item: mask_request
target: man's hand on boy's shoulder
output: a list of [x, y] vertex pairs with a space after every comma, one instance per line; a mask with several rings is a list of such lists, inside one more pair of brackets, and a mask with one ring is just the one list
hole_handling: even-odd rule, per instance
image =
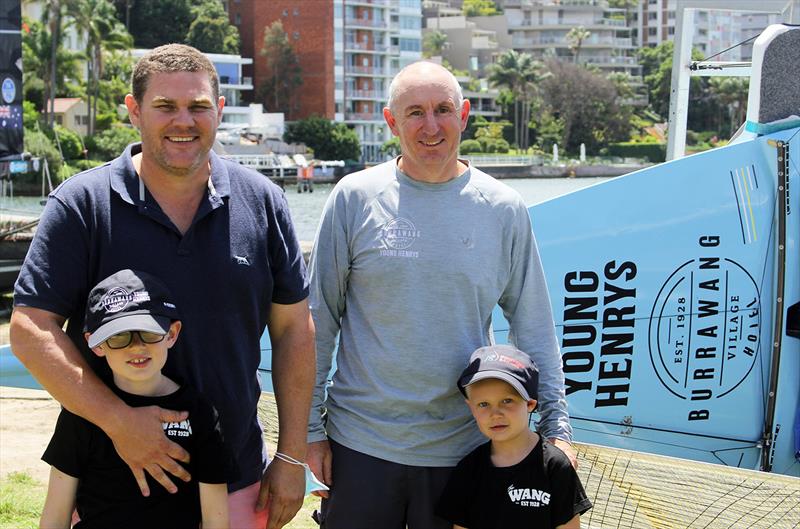
[[576, 471], [578, 467], [577, 455], [575, 450], [571, 443], [561, 439], [557, 438], [551, 438], [547, 441], [555, 446], [565, 453], [573, 467]]
[[130, 468], [143, 495], [148, 497], [150, 493], [145, 476], [145, 471], [149, 474], [169, 492], [174, 493], [177, 489], [169, 475], [188, 482], [192, 478], [188, 472], [178, 461], [189, 463], [189, 454], [179, 445], [169, 440], [164, 433], [162, 422], [180, 422], [188, 417], [188, 412], [167, 410], [156, 406], [134, 408], [124, 405], [123, 412], [115, 415], [118, 419], [113, 427], [109, 428], [106, 432], [111, 439], [118, 454]]

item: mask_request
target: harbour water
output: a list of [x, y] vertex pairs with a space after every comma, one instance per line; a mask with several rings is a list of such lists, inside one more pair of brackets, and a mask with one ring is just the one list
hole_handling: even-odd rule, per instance
[[[286, 194], [299, 240], [304, 241], [313, 241], [323, 207], [333, 187], [333, 184], [319, 184], [314, 186], [314, 193], [297, 193], [295, 187], [286, 187]], [[588, 186], [609, 180], [609, 177], [593, 177], [589, 178], [541, 178], [505, 179], [501, 181], [519, 192], [528, 206], [534, 205]]]
[[[313, 241], [323, 207], [333, 187], [333, 184], [315, 184], [313, 193], [297, 193], [295, 186], [287, 186], [286, 195], [299, 241]], [[529, 206], [610, 179], [606, 177], [593, 177], [589, 178], [540, 178], [504, 179], [503, 182], [515, 189], [521, 194], [525, 202]], [[41, 211], [40, 197], [16, 197], [12, 199], [6, 198], [0, 201], [0, 221], [10, 217], [25, 217], [36, 218]]]

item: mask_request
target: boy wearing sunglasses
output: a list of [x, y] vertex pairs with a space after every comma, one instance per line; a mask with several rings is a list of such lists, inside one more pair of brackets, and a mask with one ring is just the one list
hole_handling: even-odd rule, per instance
[[115, 393], [130, 406], [157, 406], [190, 411], [188, 419], [179, 423], [162, 423], [165, 434], [189, 452], [191, 459], [187, 466], [192, 478], [190, 482], [176, 481], [178, 492], [171, 494], [150, 480], [150, 496], [143, 497], [132, 473], [117, 453], [111, 440], [99, 427], [62, 408], [54, 434], [42, 458], [51, 468], [47, 495], [40, 524], [42, 528], [70, 528], [74, 509], [80, 519], [73, 527], [78, 529], [160, 527], [198, 529], [202, 520], [202, 529], [229, 528], [227, 484], [231, 477], [232, 459], [224, 445], [217, 414], [212, 405], [195, 392], [162, 374], [169, 350], [177, 341], [181, 328], [178, 311], [168, 289], [160, 280], [143, 272], [126, 269], [116, 273], [99, 283], [90, 293], [86, 310], [85, 337], [94, 354], [105, 358], [112, 373]]

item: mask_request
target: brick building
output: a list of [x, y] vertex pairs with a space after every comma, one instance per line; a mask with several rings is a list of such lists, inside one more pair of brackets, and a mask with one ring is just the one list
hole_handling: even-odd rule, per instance
[[334, 54], [333, 1], [327, 0], [227, 0], [227, 7], [230, 20], [240, 31], [242, 56], [253, 58], [252, 72], [245, 71], [245, 75], [253, 75], [254, 95], [258, 93], [260, 84], [266, 75], [266, 59], [261, 53], [265, 31], [275, 20], [280, 20], [300, 63], [303, 82], [297, 89], [290, 108], [271, 108], [268, 101], [254, 101], [265, 105], [267, 112], [284, 112], [287, 121], [302, 119], [315, 114], [330, 119], [334, 119]]

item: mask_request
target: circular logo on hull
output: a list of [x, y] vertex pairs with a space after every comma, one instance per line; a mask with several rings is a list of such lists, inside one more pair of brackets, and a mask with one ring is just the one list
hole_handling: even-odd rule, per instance
[[760, 297], [757, 286], [751, 275], [739, 264], [728, 258], [700, 258], [686, 262], [673, 272], [661, 288], [654, 304], [649, 325], [649, 345], [651, 361], [659, 380], [670, 392], [683, 399], [723, 397], [735, 389], [750, 373], [758, 357], [761, 320]]

